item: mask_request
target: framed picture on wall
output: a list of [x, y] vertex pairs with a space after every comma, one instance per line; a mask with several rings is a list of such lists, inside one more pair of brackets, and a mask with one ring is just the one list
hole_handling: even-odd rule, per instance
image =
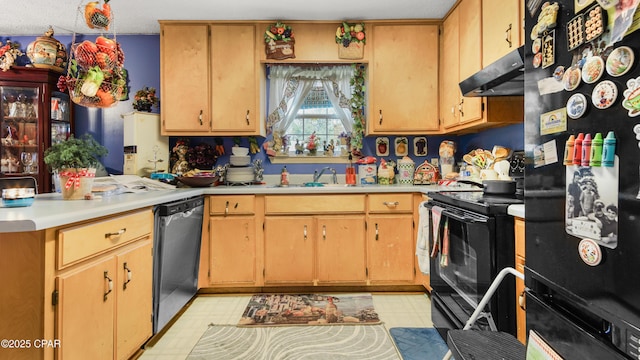
[[413, 140], [413, 146], [414, 156], [426, 156], [427, 154], [427, 141], [426, 137], [415, 137]]
[[407, 137], [396, 137], [394, 141], [395, 145], [394, 147], [395, 153], [396, 156], [400, 157], [407, 156], [409, 152], [409, 146]]

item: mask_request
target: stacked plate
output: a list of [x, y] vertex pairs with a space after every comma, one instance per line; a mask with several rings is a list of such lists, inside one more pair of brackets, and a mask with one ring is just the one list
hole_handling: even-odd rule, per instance
[[227, 181], [231, 183], [250, 183], [254, 181], [255, 176], [253, 167], [249, 166], [243, 167], [229, 167], [226, 173]]
[[230, 155], [230, 164], [233, 166], [247, 166], [250, 164], [251, 158], [249, 155]]

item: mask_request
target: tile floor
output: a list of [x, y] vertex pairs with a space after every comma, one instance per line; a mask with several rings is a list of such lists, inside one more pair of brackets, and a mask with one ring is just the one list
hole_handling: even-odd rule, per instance
[[[152, 345], [147, 345], [144, 352], [138, 360], [184, 360], [206, 330], [208, 325], [212, 323], [219, 325], [226, 324], [237, 324], [252, 295], [205, 295], [197, 297], [175, 322], [167, 330], [163, 336]], [[394, 327], [432, 327], [430, 301], [426, 294], [373, 294], [374, 307], [387, 329]]]

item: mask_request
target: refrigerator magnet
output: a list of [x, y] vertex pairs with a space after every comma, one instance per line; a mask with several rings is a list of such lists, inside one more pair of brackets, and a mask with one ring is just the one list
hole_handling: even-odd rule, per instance
[[633, 64], [634, 60], [634, 52], [630, 47], [626, 46], [622, 46], [613, 50], [607, 59], [606, 64], [606, 70], [609, 75], [614, 77], [618, 77], [623, 75], [627, 73], [631, 68]]
[[594, 82], [598, 81], [604, 72], [604, 62], [600, 56], [590, 56], [586, 61], [582, 69], [582, 79], [585, 83], [590, 84], [594, 83]]
[[580, 93], [576, 93], [569, 98], [567, 102], [566, 108], [568, 117], [572, 119], [577, 119], [583, 116], [587, 110], [588, 104], [586, 97]]
[[624, 99], [622, 102], [623, 107], [628, 110], [628, 114], [631, 118], [640, 115], [640, 77], [626, 81], [628, 87], [623, 93]]
[[562, 81], [566, 91], [572, 91], [576, 89], [579, 85], [581, 81], [581, 72], [580, 68], [576, 66], [573, 66], [565, 70]]
[[592, 266], [596, 266], [601, 263], [602, 257], [602, 252], [598, 244], [592, 239], [585, 238], [580, 241], [578, 245], [578, 250], [581, 258], [587, 265]]
[[552, 30], [544, 37], [542, 47], [542, 68], [547, 68], [555, 63], [555, 30]]
[[606, 109], [612, 106], [616, 100], [618, 95], [617, 87], [613, 82], [609, 80], [605, 80], [597, 84], [594, 88], [592, 94], [592, 102], [595, 107], [599, 109]]

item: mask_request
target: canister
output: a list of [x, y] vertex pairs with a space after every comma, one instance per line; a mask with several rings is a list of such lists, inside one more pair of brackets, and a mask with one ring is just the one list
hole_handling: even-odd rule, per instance
[[415, 164], [413, 160], [407, 156], [406, 156], [399, 160], [398, 161], [398, 184], [413, 185]]

